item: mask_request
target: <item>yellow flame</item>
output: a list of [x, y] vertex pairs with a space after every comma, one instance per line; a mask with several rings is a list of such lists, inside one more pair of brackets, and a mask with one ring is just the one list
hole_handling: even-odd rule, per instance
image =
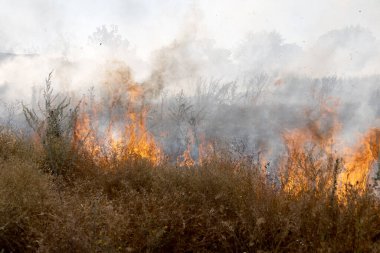
[[370, 173], [373, 167], [374, 163], [379, 157], [379, 153], [380, 129], [370, 129], [361, 139], [357, 145], [354, 148], [348, 149], [347, 148], [345, 162], [345, 171], [341, 175], [340, 180], [342, 184], [348, 184], [359, 187], [359, 188], [364, 190], [367, 186]]
[[[146, 126], [146, 119], [149, 108], [145, 103], [144, 87], [133, 82], [128, 69], [121, 68], [109, 74], [109, 79], [105, 82], [107, 101], [106, 103], [97, 102], [93, 102], [91, 110], [96, 112], [99, 111], [105, 111], [110, 112], [108, 116], [109, 120], [107, 130], [99, 136], [99, 129], [93, 129], [92, 127], [98, 119], [95, 112], [93, 117], [89, 117], [88, 113], [82, 111], [78, 118], [75, 128], [75, 136], [74, 140], [78, 145], [82, 145], [87, 152], [93, 156], [94, 160], [106, 160], [110, 157], [120, 160], [124, 160], [135, 157], [145, 158], [155, 164], [160, 163], [162, 157], [160, 148], [153, 136], [148, 130]], [[120, 116], [120, 109], [124, 111], [124, 116]], [[112, 113], [115, 108], [119, 110], [119, 113]]]

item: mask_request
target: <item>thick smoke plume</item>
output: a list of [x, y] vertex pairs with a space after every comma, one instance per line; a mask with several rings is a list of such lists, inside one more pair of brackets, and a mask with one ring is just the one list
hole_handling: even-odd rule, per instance
[[[126, 122], [135, 121], [145, 125], [137, 131], [149, 132], [170, 161], [199, 160], [202, 152], [227, 151], [239, 156], [250, 156], [258, 162], [262, 159], [280, 164], [277, 158], [286, 152], [289, 139], [297, 139], [303, 144], [305, 140], [330, 148], [330, 152], [344, 152], [346, 147], [354, 145], [363, 133], [377, 126], [380, 113], [379, 101], [380, 97], [378, 69], [380, 62], [380, 43], [372, 33], [364, 28], [357, 26], [333, 30], [323, 34], [307, 48], [287, 41], [277, 32], [248, 33], [235, 48], [226, 49], [218, 45], [208, 34], [202, 23], [202, 14], [194, 7], [186, 19], [177, 38], [153, 52], [149, 59], [141, 59], [129, 41], [120, 34], [117, 26], [101, 26], [88, 36], [88, 43], [82, 47], [66, 45], [60, 54], [51, 52], [31, 54], [1, 53], [0, 58], [0, 99], [4, 105], [1, 119], [3, 123], [16, 125], [22, 128], [23, 120], [17, 105], [21, 102], [37, 109], [42, 89], [41, 81], [53, 69], [53, 82], [56, 90], [69, 96], [75, 101], [83, 101], [83, 111], [90, 115], [97, 115], [97, 131], [104, 135], [110, 132], [115, 139], [126, 133], [115, 130]], [[135, 119], [144, 116], [144, 121]], [[96, 113], [89, 113], [96, 109]]]

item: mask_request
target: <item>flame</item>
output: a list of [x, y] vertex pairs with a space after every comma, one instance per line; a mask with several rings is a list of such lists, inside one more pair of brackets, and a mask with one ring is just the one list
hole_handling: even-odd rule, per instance
[[180, 156], [177, 160], [178, 165], [181, 167], [191, 167], [195, 165], [196, 164], [195, 160], [191, 157], [191, 148], [189, 144], [187, 148], [183, 153], [182, 156], [182, 161], [179, 159], [181, 159]]
[[[283, 173], [284, 189], [290, 192], [296, 193], [313, 185], [319, 185], [324, 180], [322, 176], [324, 172], [326, 177], [324, 182], [325, 186], [332, 187], [334, 160], [343, 158], [344, 163], [338, 172], [338, 189], [340, 195], [347, 185], [353, 186], [357, 189], [363, 191], [367, 189], [371, 180], [370, 176], [374, 170], [379, 169], [374, 167], [379, 158], [380, 129], [371, 129], [367, 131], [355, 146], [350, 148], [346, 147], [340, 154], [333, 153], [326, 143], [332, 140], [333, 136], [321, 142], [319, 138], [315, 139], [309, 132], [304, 129], [298, 129], [284, 134], [284, 139], [288, 152], [287, 158], [283, 163], [282, 167], [286, 167], [286, 173]], [[317, 173], [311, 168], [321, 168], [327, 171], [322, 170]], [[309, 163], [308, 167], [306, 163]]]
[[[329, 98], [324, 101], [319, 101], [317, 109], [304, 111], [308, 122], [302, 127], [284, 132], [283, 137], [284, 143], [287, 150], [287, 154], [280, 164], [281, 178], [285, 190], [296, 194], [305, 189], [316, 189], [321, 185], [329, 187], [334, 183], [334, 161], [342, 158], [345, 162], [339, 173], [339, 187], [349, 184], [356, 185], [361, 189], [366, 189], [370, 173], [374, 163], [379, 157], [379, 151], [380, 129], [370, 129], [364, 136], [357, 145], [352, 148], [345, 148], [343, 152], [333, 151], [333, 145], [337, 144], [337, 136], [342, 126], [338, 120], [336, 109], [340, 101]], [[147, 126], [147, 122], [150, 106], [145, 99], [147, 95], [143, 85], [139, 85], [132, 81], [129, 70], [118, 69], [110, 74], [110, 78], [105, 82], [106, 92], [106, 99], [94, 103], [90, 109], [91, 113], [83, 111], [78, 118], [74, 133], [74, 141], [78, 147], [81, 147], [99, 163], [106, 161], [111, 157], [120, 160], [126, 160], [135, 157], [146, 159], [156, 165], [163, 161], [163, 152], [160, 146]], [[214, 145], [202, 134], [191, 128], [187, 134], [186, 148], [176, 160], [178, 165], [182, 167], [190, 167], [207, 163], [215, 153]], [[108, 125], [99, 118], [107, 112]], [[98, 128], [102, 124], [107, 125], [105, 131]]]
[[[86, 152], [92, 156], [100, 163], [108, 160], [112, 158], [119, 160], [126, 160], [134, 157], [138, 157], [146, 159], [155, 164], [161, 163], [162, 155], [161, 149], [155, 141], [153, 136], [148, 130], [146, 124], [147, 114], [149, 110], [149, 105], [145, 103], [145, 98], [144, 87], [133, 82], [129, 70], [124, 68], [118, 68], [117, 70], [109, 74], [110, 76], [105, 83], [106, 92], [104, 101], [93, 101], [91, 110], [94, 117], [90, 117], [88, 113], [82, 110], [78, 118], [74, 133], [74, 142], [83, 147]], [[105, 131], [100, 129], [99, 125], [107, 125], [104, 121], [104, 116], [108, 121], [108, 125]], [[104, 115], [106, 111], [108, 114]], [[103, 118], [99, 115], [102, 114]]]
[[127, 117], [130, 121], [130, 123], [126, 124], [124, 132], [124, 138], [111, 138], [111, 144], [112, 150], [117, 154], [119, 158], [124, 159], [128, 158], [130, 156], [136, 155], [142, 158], [148, 159], [155, 164], [159, 164], [161, 157], [161, 151], [155, 141], [153, 136], [146, 128], [145, 118], [146, 118], [145, 114], [142, 111], [139, 116], [135, 113], [128, 113]]
[[379, 153], [380, 129], [370, 129], [361, 139], [357, 145], [356, 144], [354, 148], [348, 149], [347, 148], [345, 162], [345, 171], [341, 175], [340, 180], [342, 184], [349, 184], [353, 186], [356, 186], [360, 189], [366, 189], [367, 185], [369, 181], [369, 176], [373, 167], [374, 163], [379, 159]]
[[189, 133], [190, 137], [188, 141], [186, 150], [184, 151], [182, 155], [177, 158], [177, 164], [181, 167], [189, 167], [197, 165], [201, 165], [205, 163], [210, 160], [212, 156], [215, 152], [213, 144], [209, 141], [207, 141], [204, 135], [202, 135], [198, 138], [193, 134]]
[[214, 145], [211, 141], [207, 141], [206, 137], [203, 134], [200, 139], [201, 141], [199, 147], [199, 160], [200, 164], [203, 164], [210, 161], [215, 154], [215, 150]]
[[287, 154], [280, 163], [281, 176], [280, 175], [284, 190], [296, 194], [311, 188], [315, 190], [319, 187], [330, 186], [333, 181], [333, 170], [335, 155], [333, 152], [333, 146], [335, 139], [341, 128], [341, 125], [337, 118], [336, 108], [339, 104], [335, 101], [331, 99], [327, 101], [322, 101], [318, 111], [306, 110], [307, 123], [304, 127], [283, 132], [283, 138]]
[[113, 121], [111, 121], [104, 136], [97, 136], [99, 132], [91, 128], [91, 121], [88, 114], [84, 113], [80, 116], [75, 128], [75, 137], [74, 139], [78, 146], [82, 146], [84, 150], [98, 161], [102, 160], [106, 160], [111, 157], [115, 158], [118, 160], [125, 160], [134, 157], [140, 157], [148, 160], [155, 164], [159, 163], [161, 159], [161, 150], [155, 141], [153, 137], [146, 128], [145, 117], [143, 113], [135, 113], [127, 112], [126, 121], [123, 131], [119, 126], [115, 126]]
[[287, 150], [287, 155], [283, 160], [280, 166], [282, 171], [281, 178], [284, 190], [290, 193], [296, 194], [300, 193], [304, 190], [311, 189], [317, 189], [322, 184], [328, 184], [329, 182], [325, 181], [326, 177], [330, 177], [328, 168], [331, 164], [331, 152], [322, 144], [314, 141], [316, 140], [311, 136], [300, 130], [295, 130], [291, 132], [284, 134], [284, 139]]
[[97, 143], [97, 139], [94, 131], [91, 126], [91, 122], [90, 117], [87, 113], [82, 113], [78, 118], [75, 125], [74, 134], [74, 145], [78, 148], [79, 148], [83, 147], [88, 153], [94, 157], [99, 157], [101, 152], [100, 147]]

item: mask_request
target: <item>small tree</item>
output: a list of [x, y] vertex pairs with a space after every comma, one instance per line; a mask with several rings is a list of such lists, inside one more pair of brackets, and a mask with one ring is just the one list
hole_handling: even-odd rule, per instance
[[52, 73], [49, 73], [43, 93], [44, 107], [39, 104], [39, 112], [29, 108], [23, 104], [23, 109], [24, 115], [28, 124], [35, 132], [39, 136], [45, 155], [44, 163], [49, 171], [54, 175], [64, 175], [71, 166], [75, 157], [73, 154], [72, 139], [78, 112], [79, 108], [79, 104], [72, 108], [70, 108], [71, 100], [66, 97], [60, 98], [59, 94], [53, 94], [53, 90], [51, 81], [52, 77]]

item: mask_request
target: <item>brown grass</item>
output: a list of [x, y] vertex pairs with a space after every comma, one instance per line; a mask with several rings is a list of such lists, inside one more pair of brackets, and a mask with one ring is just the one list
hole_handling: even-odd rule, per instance
[[215, 159], [199, 167], [189, 168], [177, 168], [171, 165], [153, 166], [142, 158], [128, 161], [99, 168], [89, 158], [81, 157], [71, 171], [81, 171], [75, 177], [64, 178], [51, 176], [41, 171], [41, 153], [26, 141], [9, 134], [1, 134], [0, 142], [0, 252], [187, 252], [380, 252], [380, 206], [378, 200], [368, 192], [360, 193], [353, 187], [347, 187], [343, 201], [331, 200], [331, 188], [320, 189], [316, 192], [309, 188], [296, 195], [292, 194], [269, 182], [259, 173], [229, 159]]

